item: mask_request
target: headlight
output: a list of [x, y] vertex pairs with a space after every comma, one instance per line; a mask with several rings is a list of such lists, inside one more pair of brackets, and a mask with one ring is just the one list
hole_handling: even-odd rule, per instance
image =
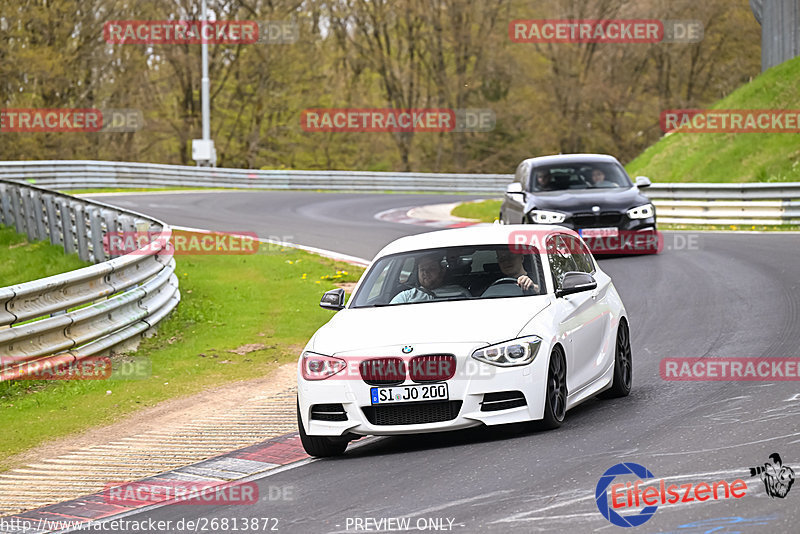
[[566, 214], [555, 212], [538, 210], [534, 210], [529, 213], [531, 219], [534, 223], [547, 224], [557, 224], [562, 222], [566, 219]]
[[654, 206], [649, 203], [644, 205], [633, 208], [627, 211], [627, 216], [631, 219], [643, 219], [651, 217], [654, 215]]
[[323, 380], [340, 372], [348, 366], [344, 360], [337, 358], [318, 354], [311, 352], [304, 352], [302, 355], [302, 364], [301, 368], [303, 378], [307, 380]]
[[503, 367], [507, 367], [527, 365], [533, 361], [541, 345], [542, 339], [537, 336], [529, 336], [476, 350], [471, 356], [475, 359], [493, 365]]

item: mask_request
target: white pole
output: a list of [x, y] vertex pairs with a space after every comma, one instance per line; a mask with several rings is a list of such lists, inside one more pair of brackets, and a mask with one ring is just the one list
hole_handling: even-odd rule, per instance
[[[206, 141], [210, 140], [210, 115], [209, 92], [208, 57], [208, 44], [204, 38], [201, 43], [202, 59], [201, 97], [202, 119], [202, 139]], [[207, 9], [206, 0], [202, 0], [201, 26], [205, 26], [207, 19]], [[204, 32], [202, 35], [206, 35]]]

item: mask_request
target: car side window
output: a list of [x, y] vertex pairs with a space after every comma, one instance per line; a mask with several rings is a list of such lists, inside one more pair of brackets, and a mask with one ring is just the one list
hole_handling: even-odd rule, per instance
[[415, 261], [413, 257], [408, 257], [402, 264], [398, 280], [400, 284], [408, 284], [413, 273]]
[[529, 187], [528, 178], [530, 173], [529, 170], [529, 166], [526, 162], [522, 162], [518, 167], [515, 174], [515, 181], [520, 183], [523, 190], [527, 190]]
[[570, 240], [570, 249], [578, 271], [593, 274], [595, 273], [595, 268], [593, 260], [589, 250], [587, 248], [581, 241], [573, 236], [565, 236], [565, 239]]
[[371, 301], [379, 296], [382, 292], [390, 270], [392, 267], [392, 262], [387, 262], [387, 263], [383, 270], [379, 274], [374, 284], [370, 290], [367, 299]]
[[561, 234], [556, 234], [548, 237], [546, 250], [552, 274], [554, 287], [559, 290], [561, 286], [561, 281], [565, 273], [579, 270], [575, 260], [572, 254], [570, 244], [564, 239], [572, 236], [565, 236]]

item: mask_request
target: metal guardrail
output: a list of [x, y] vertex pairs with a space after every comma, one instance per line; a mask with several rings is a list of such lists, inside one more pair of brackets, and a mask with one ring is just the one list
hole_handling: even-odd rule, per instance
[[62, 190], [98, 188], [208, 187], [213, 188], [376, 191], [388, 190], [405, 191], [496, 193], [505, 189], [510, 177], [504, 174], [488, 175], [333, 171], [261, 170], [254, 170], [134, 163], [91, 161], [48, 161], [34, 162], [0, 162], [0, 178], [30, 181], [42, 186]]
[[[500, 195], [514, 176], [509, 174], [445, 174], [335, 171], [249, 170], [136, 163], [89, 161], [28, 161], [0, 163], [0, 178], [32, 182], [45, 187], [63, 190], [94, 188], [151, 188], [168, 187], [361, 191], [409, 191], [454, 192]], [[655, 201], [660, 222], [681, 224], [762, 225], [800, 224], [800, 183], [751, 183], [743, 184], [655, 183], [644, 192]]]
[[[16, 227], [18, 232], [27, 234], [29, 240], [48, 240], [94, 265], [70, 272], [11, 286], [0, 288], [0, 381], [23, 377], [34, 365], [55, 369], [135, 342], [170, 312], [180, 300], [172, 247], [169, 241], [172, 229], [160, 221], [144, 215], [97, 202], [79, 199], [35, 186], [0, 179], [0, 223]], [[120, 231], [152, 236], [148, 245], [126, 255], [115, 255], [112, 249], [104, 245], [104, 234]]]

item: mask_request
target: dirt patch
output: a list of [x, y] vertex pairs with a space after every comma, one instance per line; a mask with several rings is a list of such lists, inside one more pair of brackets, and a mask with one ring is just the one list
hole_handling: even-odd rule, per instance
[[235, 349], [229, 350], [227, 352], [234, 353], [240, 355], [244, 355], [248, 353], [267, 348], [265, 344], [261, 343], [255, 343], [253, 344], [246, 344], [239, 347]]
[[347, 294], [352, 293], [357, 283], [358, 282], [338, 282], [340, 283], [336, 283], [337, 287], [344, 289]]

